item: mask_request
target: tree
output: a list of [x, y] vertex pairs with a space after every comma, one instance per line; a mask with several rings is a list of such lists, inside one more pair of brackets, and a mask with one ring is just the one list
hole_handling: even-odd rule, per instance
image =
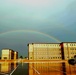
[[23, 56], [20, 56], [21, 59], [23, 59]]
[[26, 56], [25, 59], [27, 58]]

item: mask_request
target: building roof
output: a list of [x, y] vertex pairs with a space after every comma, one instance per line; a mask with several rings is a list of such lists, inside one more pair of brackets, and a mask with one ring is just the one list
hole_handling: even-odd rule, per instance
[[68, 43], [76, 43], [76, 42], [67, 42], [55, 43], [43, 43], [39, 42], [41, 43], [28, 43], [27, 46], [29, 46], [29, 44], [57, 44]]
[[43, 43], [39, 42], [41, 43], [28, 43], [31, 44], [61, 44], [59, 43]]
[[29, 44], [61, 44], [59, 43], [28, 43], [27, 46], [29, 46]]
[[76, 42], [60, 42], [63, 43], [76, 43]]
[[8, 48], [4, 48], [1, 50], [8, 50], [6, 49], [13, 51], [15, 50], [13, 50]]

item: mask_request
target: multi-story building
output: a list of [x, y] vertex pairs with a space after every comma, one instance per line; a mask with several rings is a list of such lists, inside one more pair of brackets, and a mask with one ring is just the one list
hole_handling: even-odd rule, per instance
[[76, 42], [64, 42], [60, 43], [32, 43], [28, 44], [28, 49], [29, 49], [28, 53], [29, 57], [29, 60], [67, 60], [73, 58], [74, 58], [74, 57], [76, 54]]
[[2, 49], [2, 59], [14, 59], [14, 51], [10, 49], [6, 48], [4, 49]]
[[3, 49], [2, 50], [2, 59], [11, 59], [9, 60], [13, 59], [17, 59], [18, 57], [18, 52], [15, 52], [11, 49], [5, 48]]
[[74, 57], [76, 54], [76, 42], [62, 42], [61, 44], [62, 56], [63, 54], [62, 59], [67, 60], [73, 58], [74, 58]]
[[42, 44], [36, 43], [31, 43], [33, 44], [28, 44], [29, 48], [29, 60], [62, 60], [61, 49], [60, 44], [58, 43], [40, 43]]

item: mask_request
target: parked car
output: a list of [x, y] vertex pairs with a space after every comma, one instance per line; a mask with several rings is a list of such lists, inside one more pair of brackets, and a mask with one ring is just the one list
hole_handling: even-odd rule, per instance
[[75, 65], [76, 63], [76, 56], [75, 54], [74, 59], [69, 59], [68, 62], [70, 65]]

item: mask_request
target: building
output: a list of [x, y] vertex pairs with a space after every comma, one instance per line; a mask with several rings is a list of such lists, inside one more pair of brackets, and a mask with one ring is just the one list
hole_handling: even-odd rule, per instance
[[42, 44], [36, 43], [31, 43], [33, 44], [28, 44], [29, 50], [29, 55], [28, 53], [29, 57], [29, 60], [62, 60], [61, 49], [61, 47], [59, 43], [40, 43]]
[[18, 52], [15, 52], [11, 49], [6, 48], [2, 49], [2, 58], [0, 59], [9, 59], [7, 60], [11, 59], [9, 60], [13, 59], [17, 59], [18, 57]]
[[67, 60], [73, 58], [74, 58], [74, 57], [76, 54], [76, 42], [63, 42], [61, 43], [32, 43], [28, 44], [28, 50], [29, 60]]
[[14, 59], [18, 59], [18, 52], [15, 51], [14, 54]]
[[2, 49], [2, 59], [14, 59], [14, 51], [10, 49], [6, 48], [4, 49]]
[[61, 45], [62, 54], [62, 56], [63, 54], [62, 59], [67, 60], [73, 58], [74, 58], [74, 57], [76, 54], [76, 42], [63, 42], [59, 45]]

